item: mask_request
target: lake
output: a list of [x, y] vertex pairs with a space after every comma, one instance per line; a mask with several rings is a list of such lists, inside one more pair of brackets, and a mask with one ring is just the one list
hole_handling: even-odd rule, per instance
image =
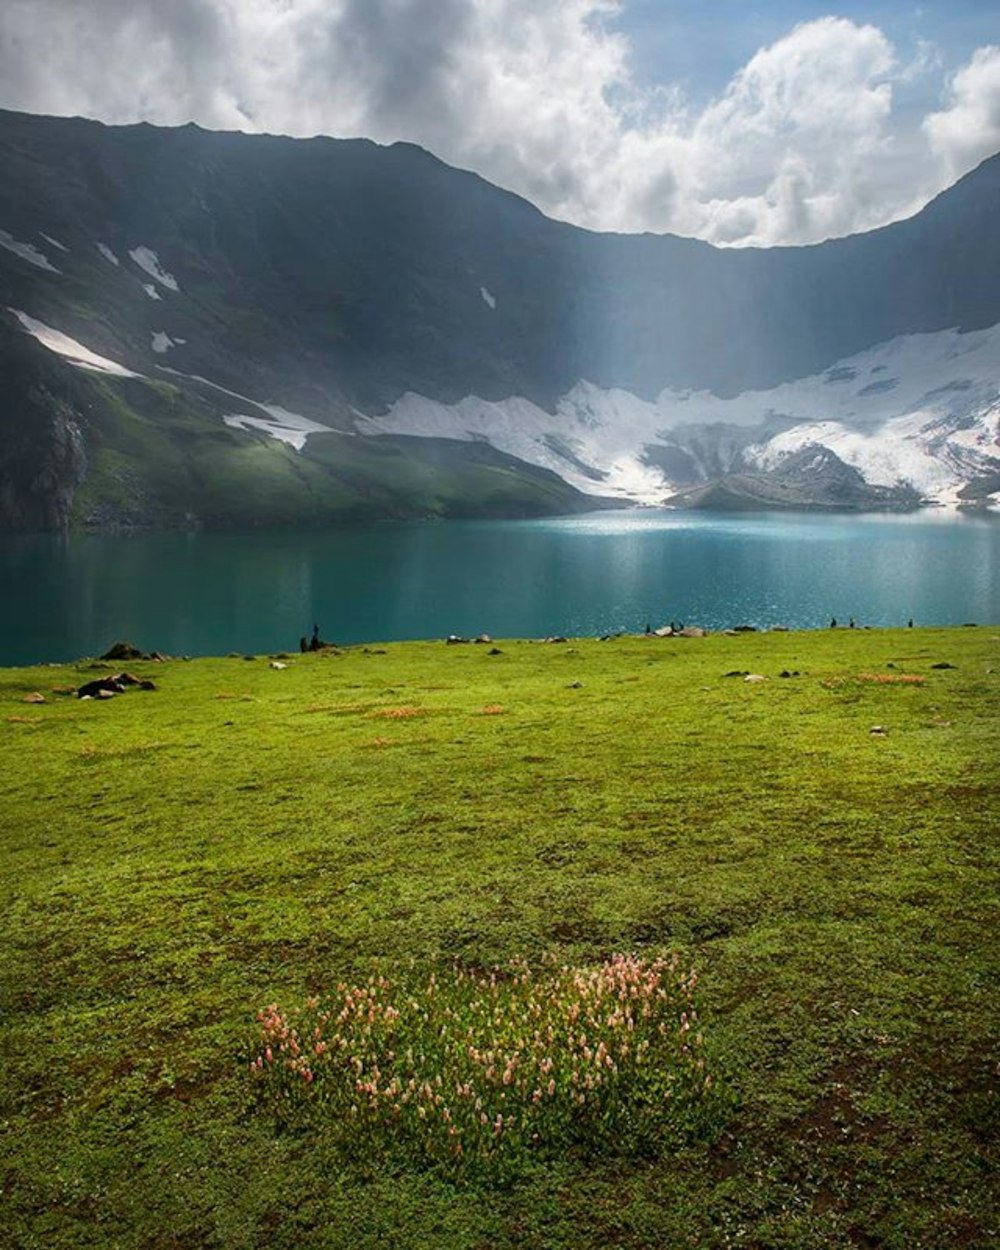
[[877, 626], [1000, 622], [1000, 522], [928, 512], [902, 516], [733, 515], [638, 509], [539, 521], [391, 522], [320, 533], [274, 532], [0, 537], [0, 665], [62, 660], [100, 653], [118, 638], [171, 654], [294, 651], [316, 621], [323, 637], [344, 644], [488, 632], [495, 636], [598, 635], [676, 622], [717, 629], [738, 624], [816, 629], [832, 618]]

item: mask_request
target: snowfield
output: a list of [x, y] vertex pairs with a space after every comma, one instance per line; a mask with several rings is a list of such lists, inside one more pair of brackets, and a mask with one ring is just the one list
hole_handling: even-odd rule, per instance
[[[924, 498], [953, 503], [958, 488], [1000, 456], [1000, 329], [1000, 325], [964, 334], [954, 330], [898, 338], [836, 363], [821, 374], [725, 399], [711, 393], [665, 390], [652, 402], [620, 389], [605, 390], [583, 380], [560, 399], [553, 414], [520, 397], [493, 402], [470, 396], [450, 406], [413, 393], [405, 394], [382, 416], [358, 416], [359, 434], [396, 433], [418, 436], [484, 440], [516, 457], [551, 470], [582, 491], [652, 503], [660, 503], [679, 485], [646, 458], [649, 447], [683, 447], [706, 479], [720, 471], [772, 467], [779, 459], [814, 443], [828, 448], [875, 485], [911, 484]], [[711, 464], [698, 459], [712, 449]]]
[[75, 366], [87, 370], [119, 377], [138, 377], [142, 376], [107, 358], [99, 355], [63, 333], [39, 321], [16, 309], [12, 308], [8, 310], [15, 315], [28, 333], [48, 349], [62, 356]]

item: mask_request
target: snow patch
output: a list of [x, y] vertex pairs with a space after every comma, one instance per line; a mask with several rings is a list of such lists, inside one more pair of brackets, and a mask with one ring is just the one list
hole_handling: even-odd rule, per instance
[[161, 331], [151, 333], [151, 345], [152, 349], [155, 353], [162, 354], [178, 344], [181, 340], [172, 340], [166, 332]]
[[120, 260], [112, 250], [104, 242], [98, 242], [96, 246], [101, 255], [108, 261], [116, 267], [120, 267]]
[[175, 278], [161, 267], [158, 256], [155, 251], [143, 245], [130, 250], [128, 254], [135, 264], [155, 280], [160, 285], [174, 292], [179, 292], [179, 287]]
[[16, 309], [8, 309], [18, 318], [25, 330], [44, 346], [68, 360], [75, 366], [91, 371], [119, 377], [137, 377], [142, 376], [129, 370], [117, 363], [92, 351], [72, 338]]
[[[162, 372], [173, 376], [184, 377], [207, 386], [241, 402], [249, 404], [267, 415], [262, 417], [238, 413], [223, 415], [223, 421], [232, 428], [257, 429], [280, 441], [284, 442], [301, 452], [309, 434], [335, 432], [328, 426], [274, 404], [265, 404], [230, 390], [201, 376], [186, 374], [164, 366], [157, 366]], [[178, 344], [184, 340], [175, 340]]]
[[250, 416], [243, 414], [229, 414], [222, 417], [227, 426], [246, 430], [257, 429], [301, 452], [310, 433], [331, 432], [330, 428], [276, 406], [258, 405], [263, 409], [273, 414], [273, 419]]
[[16, 239], [7, 231], [0, 229], [0, 246], [17, 255], [22, 259], [41, 269], [57, 274], [62, 273], [48, 259], [41, 251], [31, 244], [22, 242]]
[[161, 297], [153, 284], [143, 284], [143, 289], [148, 296], [155, 301], [159, 301]]
[[69, 248], [51, 236], [48, 235], [43, 232], [39, 232], [41, 238], [59, 250], [67, 253], [69, 252]]
[[495, 310], [497, 305], [497, 301], [495, 297], [485, 286], [480, 286], [480, 295], [483, 300], [490, 308]]

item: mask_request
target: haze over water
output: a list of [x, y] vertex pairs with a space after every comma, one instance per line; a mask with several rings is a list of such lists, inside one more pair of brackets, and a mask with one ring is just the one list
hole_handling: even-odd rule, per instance
[[494, 636], [599, 635], [676, 622], [719, 629], [738, 624], [815, 628], [854, 617], [859, 625], [1000, 623], [1000, 525], [994, 519], [958, 518], [933, 513], [899, 516], [732, 515], [638, 510], [537, 521], [383, 523], [322, 533], [178, 534], [0, 538], [0, 664], [23, 664], [99, 654], [118, 638], [171, 654], [292, 651], [317, 622], [323, 637], [344, 644], [488, 632]]

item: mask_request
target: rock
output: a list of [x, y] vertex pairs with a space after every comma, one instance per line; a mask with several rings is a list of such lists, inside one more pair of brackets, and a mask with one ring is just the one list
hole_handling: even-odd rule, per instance
[[123, 672], [114, 675], [112, 679], [123, 686], [141, 686], [141, 680], [128, 672]]
[[77, 698], [95, 697], [100, 698], [124, 692], [125, 686], [114, 676], [106, 676], [81, 685], [77, 691]]
[[243, 656], [244, 661], [249, 661], [251, 662], [256, 661], [256, 655], [247, 654]]
[[653, 636], [662, 638], [665, 637], [673, 637], [676, 631], [670, 626], [664, 626], [653, 631]]
[[749, 670], [730, 670], [724, 674], [724, 677], [745, 677], [749, 676]]
[[41, 704], [46, 702], [44, 695], [41, 693], [36, 691], [25, 695], [22, 701], [28, 704]]
[[686, 638], [699, 638], [707, 636], [707, 631], [701, 627], [693, 626], [689, 626], [679, 630], [679, 636]]
[[488, 644], [493, 642], [492, 637], [487, 633], [482, 633], [473, 640], [477, 644]]
[[449, 635], [446, 639], [446, 645], [452, 645], [467, 644], [470, 640], [464, 637], [453, 635]]
[[96, 692], [96, 698], [104, 700], [113, 698], [116, 696], [116, 692], [108, 689], [103, 688]]
[[577, 680], [572, 682], [568, 684], [567, 688], [574, 689], [579, 689], [583, 688], [583, 683]]
[[733, 627], [733, 632], [740, 633], [757, 632], [757, 627], [749, 624], [744, 624]]
[[487, 654], [490, 656], [495, 656], [503, 654], [502, 650], [496, 647], [492, 647]]
[[139, 688], [148, 691], [155, 691], [157, 688], [154, 682], [149, 679], [145, 679], [139, 682]]
[[566, 637], [560, 636], [552, 636], [544, 639], [545, 643], [563, 644], [568, 641]]
[[886, 668], [890, 669], [894, 669], [897, 667], [894, 662], [889, 661], [886, 665]]
[[732, 637], [738, 636], [736, 630], [732, 629], [726, 629], [722, 631], [723, 636]]
[[99, 658], [106, 661], [115, 660], [133, 660], [143, 658], [143, 653], [130, 642], [119, 641], [112, 645], [107, 652]]
[[938, 670], [944, 670], [955, 669], [956, 666], [948, 662], [938, 662], [929, 666], [933, 669]]
[[152, 661], [161, 663], [165, 662], [167, 657], [158, 651], [154, 651], [148, 654], [148, 659]]
[[789, 632], [788, 627], [781, 624], [777, 624], [770, 627], [770, 632]]
[[288, 664], [278, 660], [270, 660], [269, 667], [274, 670], [284, 670], [288, 668]]
[[877, 736], [885, 736], [888, 732], [885, 726], [879, 725], [871, 726], [870, 735]]
[[745, 683], [759, 683], [767, 680], [766, 676], [749, 672], [744, 678]]

